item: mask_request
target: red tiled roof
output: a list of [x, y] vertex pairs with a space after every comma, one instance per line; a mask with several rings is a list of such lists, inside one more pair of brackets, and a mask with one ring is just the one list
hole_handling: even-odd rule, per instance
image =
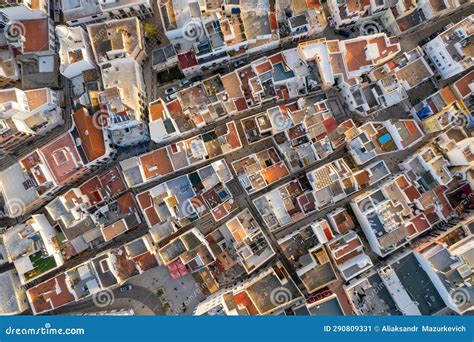
[[248, 295], [245, 291], [242, 291], [234, 296], [233, 298], [234, 302], [247, 308], [248, 311], [250, 315], [258, 315], [259, 313]]
[[66, 274], [62, 273], [54, 278], [40, 284], [28, 290], [31, 301], [36, 313], [39, 313], [53, 309], [66, 304], [75, 300], [74, 295], [69, 290], [66, 284]]
[[281, 53], [279, 53], [270, 57], [269, 58], [269, 59], [273, 65], [280, 63], [278, 62], [282, 62], [284, 61], [283, 57]]
[[152, 203], [152, 200], [150, 196], [149, 192], [145, 192], [138, 195], [137, 196], [138, 201], [143, 209], [150, 207]]
[[141, 270], [144, 271], [148, 270], [156, 266], [158, 266], [158, 263], [154, 255], [149, 252], [147, 252], [143, 254], [134, 258], [134, 259], [138, 264]]
[[128, 213], [130, 208], [137, 210], [138, 210], [135, 200], [131, 192], [127, 192], [119, 197], [117, 200], [117, 202], [119, 209], [122, 214]]
[[233, 121], [227, 124], [227, 126], [229, 131], [228, 132], [227, 138], [229, 142], [229, 143], [233, 149], [240, 147], [241, 147], [241, 143], [240, 139], [236, 125], [234, 121]]
[[96, 204], [102, 201], [104, 199], [99, 191], [102, 187], [102, 185], [98, 177], [96, 176], [83, 183], [79, 188], [82, 191], [80, 192], [86, 196], [87, 196], [88, 200], [92, 206], [93, 205]]
[[40, 150], [50, 169], [58, 183], [61, 184], [67, 183], [70, 179], [84, 169], [84, 167], [80, 165], [81, 160], [75, 144], [70, 133], [69, 132], [62, 135], [42, 148]]
[[270, 24], [271, 31], [272, 30], [277, 30], [278, 28], [275, 12], [270, 12], [269, 18]]
[[410, 186], [403, 190], [408, 198], [410, 202], [412, 202], [416, 199], [420, 198], [421, 196], [417, 189], [412, 185], [410, 185]]
[[100, 175], [99, 178], [101, 183], [103, 187], [108, 187], [109, 190], [111, 195], [115, 195], [120, 193], [126, 190], [126, 188], [125, 184], [120, 176], [119, 172], [117, 168], [113, 168], [113, 169], [104, 174]]
[[22, 20], [21, 23], [24, 27], [24, 31], [25, 32], [21, 31], [25, 38], [24, 47], [23, 49], [24, 53], [39, 52], [45, 51], [49, 50], [49, 26], [47, 17], [42, 19]]
[[238, 99], [234, 101], [236, 107], [238, 111], [242, 111], [247, 109], [248, 108], [247, 105], [245, 98], [238, 98]]
[[272, 65], [267, 61], [255, 67], [256, 72], [259, 76], [260, 75], [268, 71], [272, 70]]
[[420, 233], [426, 230], [431, 226], [429, 222], [424, 214], [421, 214], [411, 220], [411, 222], [418, 233]]
[[472, 71], [457, 81], [454, 85], [459, 92], [462, 97], [463, 98], [464, 98], [470, 94], [471, 94], [471, 90], [469, 86], [472, 83], [474, 83], [474, 71]]
[[371, 62], [366, 59], [366, 54], [365, 49], [367, 45], [367, 40], [356, 40], [358, 41], [353, 41], [345, 43], [346, 49], [345, 60], [349, 71], [354, 71], [359, 69], [363, 66], [371, 65]]
[[146, 217], [147, 217], [150, 225], [153, 226], [161, 222], [161, 221], [154, 207], [149, 207], [144, 210], [144, 213]]
[[179, 55], [178, 56], [178, 60], [182, 69], [185, 69], [198, 65], [198, 63], [194, 51], [191, 50], [187, 52]]
[[104, 237], [105, 241], [109, 241], [122, 234], [128, 229], [126, 225], [124, 220], [123, 219], [101, 229], [102, 233]]
[[174, 170], [172, 164], [165, 147], [163, 147], [141, 156], [140, 160], [145, 177], [147, 180], [158, 176], [162, 176], [166, 175], [170, 173]]
[[330, 133], [335, 130], [338, 126], [337, 122], [334, 117], [331, 117], [323, 121], [323, 123], [326, 129], [327, 133]]
[[[85, 108], [82, 108], [77, 111], [73, 113], [73, 119], [80, 137], [82, 146], [89, 162], [93, 161], [99, 158], [105, 154], [105, 144], [102, 127], [100, 127], [98, 121], [96, 117], [90, 115]], [[100, 112], [99, 115], [103, 115]]]

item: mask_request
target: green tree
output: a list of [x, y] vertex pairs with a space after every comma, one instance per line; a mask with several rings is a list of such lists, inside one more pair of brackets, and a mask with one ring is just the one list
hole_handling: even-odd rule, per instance
[[150, 38], [151, 39], [156, 39], [157, 37], [157, 32], [155, 26], [150, 23], [144, 23], [144, 25], [143, 25], [146, 37]]

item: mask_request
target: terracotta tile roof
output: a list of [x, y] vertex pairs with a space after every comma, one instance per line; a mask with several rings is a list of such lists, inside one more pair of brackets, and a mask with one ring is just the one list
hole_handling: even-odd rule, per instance
[[445, 87], [440, 90], [440, 94], [446, 103], [448, 105], [456, 101], [456, 97], [453, 93], [449, 87]]
[[132, 208], [136, 210], [138, 210], [135, 200], [131, 192], [127, 192], [119, 197], [117, 200], [117, 202], [119, 209], [122, 214], [129, 212], [129, 209]]
[[66, 275], [63, 273], [54, 278], [40, 284], [27, 291], [31, 299], [32, 304], [36, 313], [40, 313], [49, 310], [59, 307], [75, 300], [74, 295], [69, 290], [66, 283]]
[[137, 196], [138, 201], [141, 207], [143, 208], [147, 208], [151, 206], [152, 202], [149, 192], [145, 192], [138, 195]]
[[418, 233], [420, 233], [426, 230], [431, 226], [424, 214], [421, 214], [411, 220], [411, 222]]
[[245, 100], [245, 98], [241, 97], [243, 98], [240, 98], [235, 101], [234, 102], [236, 107], [238, 111], [246, 110], [248, 108], [247, 104]]
[[25, 28], [24, 31], [25, 40], [24, 47], [24, 53], [39, 52], [45, 51], [49, 50], [49, 26], [47, 17], [42, 19], [22, 20], [21, 22]]
[[3, 103], [13, 101], [17, 102], [17, 98], [16, 93], [14, 88], [10, 88], [12, 89], [7, 89], [0, 91], [0, 102]]
[[265, 169], [261, 173], [267, 184], [272, 184], [277, 181], [286, 176], [289, 174], [288, 170], [285, 165], [283, 161], [281, 163], [273, 165]]
[[421, 196], [417, 189], [412, 185], [407, 188], [403, 190], [410, 201], [411, 202], [412, 202], [416, 199], [420, 198]]
[[139, 158], [142, 165], [142, 167], [146, 180], [159, 176], [163, 176], [168, 174], [175, 170], [172, 165], [166, 149], [167, 148], [160, 148], [144, 155]]
[[367, 185], [370, 179], [369, 174], [366, 170], [363, 170], [355, 175], [355, 178], [358, 184], [361, 186]]
[[114, 168], [106, 173], [99, 176], [102, 186], [107, 186], [110, 190], [111, 195], [115, 195], [120, 193], [126, 190], [126, 186], [124, 182], [120, 176], [119, 172], [117, 168]]
[[284, 61], [283, 57], [284, 56], [280, 53], [277, 54], [270, 57], [269, 58], [270, 62], [274, 65]]
[[161, 222], [161, 221], [154, 207], [149, 207], [144, 210], [144, 213], [148, 220], [150, 225], [153, 226]]
[[142, 271], [145, 271], [157, 266], [158, 266], [158, 263], [154, 255], [149, 252], [148, 252], [134, 258], [134, 260], [138, 265]]
[[41, 153], [53, 175], [58, 183], [61, 184], [67, 183], [71, 178], [84, 169], [84, 168], [81, 164], [81, 160], [75, 144], [70, 133], [69, 132], [62, 135], [42, 148], [40, 149]]
[[102, 201], [104, 199], [99, 191], [101, 188], [102, 190], [102, 184], [97, 176], [95, 176], [81, 185], [79, 188], [84, 195], [87, 196], [88, 200], [91, 204], [92, 205], [96, 204]]
[[365, 49], [367, 45], [367, 40], [356, 40], [358, 41], [353, 41], [346, 43], [346, 49], [345, 60], [349, 71], [354, 71], [359, 69], [364, 66], [370, 65], [372, 63], [366, 59], [366, 54]]
[[105, 241], [109, 241], [118, 236], [124, 233], [128, 229], [126, 225], [124, 220], [123, 219], [101, 229], [102, 233], [104, 237]]
[[240, 147], [241, 147], [242, 144], [241, 143], [238, 131], [234, 120], [227, 125], [229, 131], [228, 132], [227, 138], [229, 142], [229, 143], [233, 149]]
[[99, 158], [105, 154], [105, 143], [103, 133], [103, 131], [99, 125], [100, 121], [95, 116], [91, 116], [85, 108], [82, 108], [73, 113], [73, 119], [80, 137], [82, 146], [89, 162], [91, 162]]
[[278, 28], [278, 26], [276, 18], [275, 12], [270, 12], [269, 18], [270, 24], [271, 31], [272, 30], [277, 30]]
[[150, 104], [149, 108], [150, 116], [151, 121], [161, 120], [164, 119], [165, 113], [165, 111], [164, 106], [162, 101], [158, 101], [151, 104]]
[[[399, 47], [397, 44], [398, 40], [396, 39], [389, 38], [390, 45], [388, 46], [384, 35], [378, 36], [369, 40], [365, 39], [361, 39], [346, 41], [344, 43], [346, 47], [346, 54], [345, 58], [347, 66], [349, 71], [354, 71], [360, 69], [361, 67], [379, 63], [379, 62], [387, 57], [392, 54], [394, 54], [399, 51]], [[376, 44], [377, 46], [379, 56], [372, 61], [367, 59], [366, 53], [366, 49], [369, 44]]]
[[47, 103], [48, 99], [47, 95], [47, 91], [46, 87], [41, 89], [37, 89], [33, 90], [25, 91], [25, 94], [27, 98], [29, 107], [31, 111], [32, 111]]
[[[454, 85], [462, 97], [463, 98], [464, 98], [471, 94], [471, 89], [473, 86], [474, 88], [474, 70], [469, 73], [457, 81]], [[470, 89], [469, 85], [473, 84]]]
[[259, 75], [271, 70], [272, 70], [272, 65], [267, 61], [255, 67], [256, 71], [257, 74]]
[[177, 99], [174, 100], [166, 104], [171, 117], [174, 118], [176, 118], [182, 116], [183, 114], [182, 106], [181, 105]]
[[198, 64], [195, 53], [192, 51], [191, 51], [186, 52], [186, 53], [178, 55], [178, 60], [182, 69], [184, 69], [192, 67], [198, 65]]

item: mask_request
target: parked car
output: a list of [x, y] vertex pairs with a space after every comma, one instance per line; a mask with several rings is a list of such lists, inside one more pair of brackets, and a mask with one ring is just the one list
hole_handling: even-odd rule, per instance
[[214, 73], [219, 74], [225, 74], [226, 72], [227, 71], [223, 68], [218, 69], [214, 70]]
[[241, 60], [240, 60], [234, 63], [233, 65], [235, 69], [247, 64], [248, 64], [248, 61], [243, 59]]
[[130, 284], [125, 285], [120, 287], [120, 292], [125, 292], [129, 291], [134, 287]]
[[173, 100], [177, 98], [177, 93], [173, 93], [169, 95], [166, 97], [166, 99], [168, 102]]
[[165, 95], [169, 95], [175, 93], [176, 93], [177, 89], [176, 87], [169, 87], [171, 88], [167, 88], [165, 91]]
[[193, 77], [189, 80], [193, 83], [194, 83], [198, 82], [202, 80], [202, 77], [200, 76], [195, 76]]
[[181, 80], [178, 84], [178, 87], [181, 88], [183, 88], [188, 86], [192, 83], [187, 79], [185, 79]]
[[335, 30], [335, 33], [338, 35], [346, 37], [350, 37], [351, 32], [344, 30]]

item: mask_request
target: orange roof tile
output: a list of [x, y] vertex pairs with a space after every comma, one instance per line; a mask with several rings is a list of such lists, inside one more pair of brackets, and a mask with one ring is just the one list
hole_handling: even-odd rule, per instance
[[168, 155], [166, 148], [160, 148], [144, 155], [139, 158], [142, 165], [142, 167], [146, 180], [159, 176], [163, 176], [171, 173], [174, 169], [172, 165], [171, 161]]
[[283, 57], [281, 53], [279, 53], [270, 57], [269, 58], [270, 62], [274, 65], [284, 61]]
[[470, 94], [471, 94], [471, 88], [468, 86], [472, 83], [474, 83], [474, 71], [472, 71], [457, 81], [454, 85], [457, 89], [462, 97], [463, 98], [464, 98]]
[[345, 43], [346, 49], [345, 60], [349, 71], [354, 71], [359, 69], [364, 66], [370, 65], [372, 63], [368, 60], [367, 62], [365, 49], [367, 45], [367, 40], [356, 40], [358, 41], [353, 41]]
[[289, 174], [288, 170], [283, 162], [278, 163], [280, 164], [276, 164], [269, 167], [263, 170], [261, 173], [267, 184], [272, 184], [282, 178], [288, 175]]
[[66, 275], [63, 273], [54, 278], [40, 284], [28, 290], [31, 301], [36, 313], [40, 313], [45, 311], [50, 310], [74, 301], [75, 299], [74, 295], [70, 292], [66, 283]]
[[80, 137], [82, 146], [89, 162], [91, 162], [99, 158], [105, 154], [105, 143], [103, 133], [103, 131], [93, 116], [89, 115], [88, 111], [84, 108], [82, 108], [73, 113], [73, 119]]
[[161, 120], [164, 119], [165, 113], [165, 111], [164, 106], [162, 101], [157, 101], [157, 102], [150, 104], [149, 109], [151, 121]]
[[134, 208], [132, 209], [138, 210], [134, 197], [131, 192], [127, 192], [119, 197], [117, 200], [117, 202], [119, 209], [122, 214], [129, 212], [129, 209]]
[[47, 95], [47, 91], [46, 87], [41, 89], [37, 89], [33, 90], [25, 91], [25, 94], [27, 98], [29, 107], [31, 111], [32, 111], [47, 103], [48, 99]]
[[161, 222], [161, 221], [154, 207], [149, 207], [144, 210], [144, 213], [147, 218], [151, 226], [153, 226]]
[[275, 12], [270, 12], [269, 18], [270, 24], [271, 31], [272, 30], [277, 30], [278, 28]]
[[445, 87], [440, 90], [440, 94], [446, 103], [448, 105], [456, 101], [456, 97], [455, 96], [449, 87]]
[[40, 149], [41, 153], [53, 175], [59, 184], [64, 184], [85, 168], [81, 165], [81, 160], [75, 144], [70, 133], [69, 132], [62, 135], [45, 146]]
[[105, 241], [109, 241], [118, 236], [122, 234], [126, 231], [127, 231], [127, 227], [125, 221], [122, 219], [112, 224], [101, 229], [104, 237]]
[[23, 33], [25, 37], [24, 48], [23, 47], [24, 53], [37, 52], [45, 51], [49, 50], [49, 26], [47, 17], [42, 19], [22, 20], [21, 22], [25, 28]]
[[138, 201], [143, 209], [146, 208], [150, 207], [152, 203], [152, 200], [148, 191], [137, 195], [137, 197]]

